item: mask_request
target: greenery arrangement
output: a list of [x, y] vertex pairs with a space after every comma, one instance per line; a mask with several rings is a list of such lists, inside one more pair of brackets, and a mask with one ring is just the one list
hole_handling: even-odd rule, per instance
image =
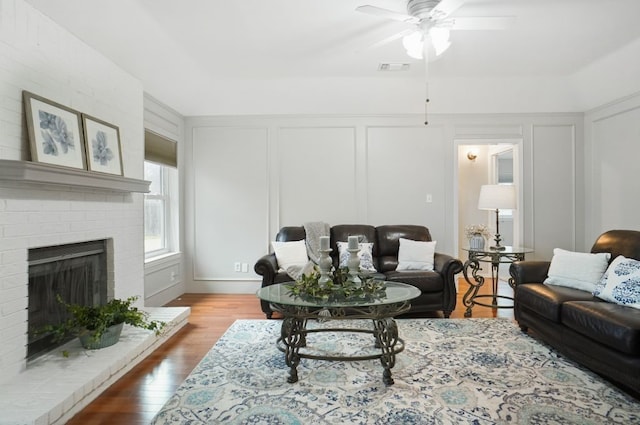
[[317, 267], [309, 275], [305, 274], [293, 284], [288, 286], [291, 294], [302, 298], [329, 301], [336, 301], [348, 299], [352, 299], [370, 300], [384, 298], [386, 295], [384, 282], [367, 275], [359, 275], [361, 282], [357, 283], [350, 279], [349, 271], [347, 267], [335, 269], [330, 275], [330, 280], [320, 285], [320, 272]]
[[97, 306], [86, 306], [75, 304], [67, 304], [58, 294], [57, 299], [71, 315], [69, 319], [58, 325], [48, 325], [41, 332], [50, 332], [54, 337], [54, 341], [59, 341], [70, 335], [82, 336], [87, 334], [91, 334], [90, 341], [97, 342], [109, 327], [123, 323], [153, 331], [159, 335], [166, 323], [161, 321], [149, 321], [147, 313], [132, 305], [139, 297], [133, 296], [124, 300], [114, 299], [103, 305]]

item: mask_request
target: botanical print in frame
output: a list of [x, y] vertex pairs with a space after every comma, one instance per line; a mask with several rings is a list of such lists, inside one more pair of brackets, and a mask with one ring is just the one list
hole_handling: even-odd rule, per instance
[[86, 145], [88, 169], [92, 171], [118, 175], [123, 175], [121, 149], [119, 131], [118, 127], [85, 114], [82, 114], [82, 118]]
[[86, 169], [85, 155], [80, 113], [72, 109], [24, 90], [23, 94], [32, 162], [36, 162], [81, 169]]

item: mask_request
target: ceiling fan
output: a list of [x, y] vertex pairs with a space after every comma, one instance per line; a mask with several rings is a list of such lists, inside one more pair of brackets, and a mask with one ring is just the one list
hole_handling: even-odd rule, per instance
[[451, 17], [450, 15], [462, 6], [466, 0], [407, 0], [407, 14], [369, 5], [357, 6], [356, 11], [365, 13], [403, 22], [409, 25], [407, 29], [384, 39], [371, 46], [375, 48], [402, 38], [404, 46], [409, 56], [416, 59], [426, 59], [427, 47], [431, 45], [437, 57], [450, 47], [449, 30], [483, 30], [506, 29], [513, 21], [514, 17]]

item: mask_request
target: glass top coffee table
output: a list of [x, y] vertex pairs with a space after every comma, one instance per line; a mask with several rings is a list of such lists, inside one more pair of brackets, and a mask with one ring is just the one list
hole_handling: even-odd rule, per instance
[[[278, 348], [285, 353], [285, 361], [290, 370], [287, 381], [292, 384], [298, 381], [297, 367], [301, 358], [346, 361], [379, 359], [384, 369], [383, 382], [387, 385], [392, 385], [391, 369], [395, 364], [395, 355], [404, 350], [404, 341], [398, 336], [398, 329], [394, 317], [410, 310], [410, 301], [421, 294], [420, 290], [411, 285], [393, 282], [385, 282], [385, 294], [380, 297], [372, 297], [368, 299], [346, 299], [335, 301], [328, 301], [317, 299], [305, 299], [291, 294], [289, 287], [293, 282], [268, 286], [260, 289], [256, 294], [259, 298], [270, 303], [272, 309], [283, 314], [281, 334], [277, 341]], [[307, 335], [316, 332], [338, 332], [369, 333], [373, 335], [375, 347], [380, 349], [379, 353], [363, 356], [323, 356], [310, 354], [300, 350], [307, 346]], [[373, 322], [373, 329], [350, 328], [346, 327], [307, 329], [307, 322], [309, 320], [338, 320], [345, 321], [359, 319], [367, 319]]]

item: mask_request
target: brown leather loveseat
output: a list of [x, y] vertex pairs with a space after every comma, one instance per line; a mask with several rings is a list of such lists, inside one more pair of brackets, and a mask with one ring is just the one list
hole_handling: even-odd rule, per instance
[[[570, 358], [599, 374], [617, 383], [637, 397], [640, 397], [640, 309], [605, 301], [594, 296], [590, 292], [567, 287], [541, 284], [547, 278], [550, 262], [540, 261], [522, 261], [513, 263], [510, 268], [510, 273], [516, 284], [514, 314], [522, 330], [526, 332], [531, 329], [534, 335], [555, 348]], [[591, 253], [611, 253], [610, 263], [619, 255], [640, 261], [640, 232], [629, 230], [611, 230], [601, 235], [591, 249]]]
[[[445, 317], [449, 317], [456, 304], [456, 288], [454, 276], [462, 270], [462, 262], [448, 255], [436, 252], [434, 258], [434, 271], [409, 270], [396, 272], [398, 261], [399, 239], [402, 238], [417, 241], [432, 241], [428, 227], [413, 225], [388, 225], [375, 227], [370, 225], [347, 224], [333, 226], [330, 230], [330, 240], [331, 254], [334, 266], [339, 266], [339, 256], [337, 246], [337, 241], [347, 241], [349, 236], [358, 236], [360, 242], [373, 242], [373, 262], [380, 278], [389, 281], [411, 284], [421, 290], [421, 295], [412, 301], [410, 313], [416, 313], [442, 311]], [[279, 271], [275, 254], [271, 253], [262, 257], [256, 262], [254, 269], [257, 274], [262, 276], [262, 287], [293, 280], [285, 271]], [[305, 230], [303, 226], [282, 227], [276, 237], [276, 242], [297, 241], [305, 239]], [[262, 310], [269, 319], [273, 315], [268, 302], [261, 301]]]

